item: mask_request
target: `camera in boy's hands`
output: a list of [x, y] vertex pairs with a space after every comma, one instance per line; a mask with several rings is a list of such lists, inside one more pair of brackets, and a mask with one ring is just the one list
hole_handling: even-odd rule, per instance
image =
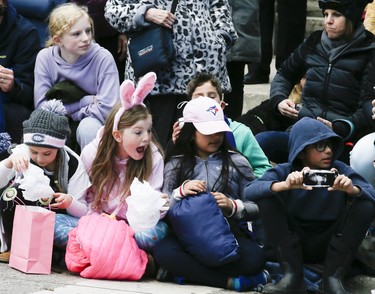
[[317, 187], [329, 187], [333, 186], [334, 181], [337, 176], [337, 172], [328, 170], [311, 170], [303, 173], [303, 184], [304, 186]]

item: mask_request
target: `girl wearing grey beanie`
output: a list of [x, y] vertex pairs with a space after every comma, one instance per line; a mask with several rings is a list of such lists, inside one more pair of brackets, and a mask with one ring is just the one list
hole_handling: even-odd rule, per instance
[[[0, 258], [9, 256], [10, 238], [12, 229], [15, 205], [8, 205], [9, 189], [16, 189], [18, 193], [13, 193], [15, 197], [22, 200], [27, 205], [33, 205], [50, 207], [56, 211], [56, 218], [54, 240], [54, 246], [65, 249], [68, 239], [67, 233], [77, 225], [79, 218], [87, 213], [88, 207], [86, 200], [86, 191], [91, 185], [87, 174], [79, 156], [64, 144], [70, 134], [69, 124], [65, 109], [61, 101], [53, 99], [44, 103], [40, 108], [32, 112], [29, 119], [23, 122], [23, 144], [16, 146], [9, 157], [0, 162], [0, 188], [4, 188], [0, 199], [1, 217], [4, 227], [4, 234], [0, 236], [1, 244], [1, 251]], [[50, 180], [50, 185], [55, 192], [51, 200], [42, 198], [35, 202], [24, 199], [21, 190], [14, 185], [9, 187], [14, 178], [27, 170], [31, 163], [43, 169], [44, 173]]]

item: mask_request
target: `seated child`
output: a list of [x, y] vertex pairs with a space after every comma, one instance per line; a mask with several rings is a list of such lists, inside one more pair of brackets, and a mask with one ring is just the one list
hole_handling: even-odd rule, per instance
[[224, 119], [223, 111], [218, 103], [213, 99], [205, 97], [200, 97], [187, 102], [183, 112], [184, 123], [174, 145], [166, 156], [166, 164], [164, 174], [164, 182], [162, 191], [170, 196], [172, 206], [188, 197], [202, 197], [196, 195], [202, 192], [210, 193], [223, 214], [229, 222], [233, 223], [232, 231], [238, 242], [240, 258], [222, 265], [214, 266], [208, 266], [204, 257], [199, 260], [186, 251], [177, 238], [182, 232], [174, 230], [174, 235], [170, 235], [156, 244], [153, 252], [156, 260], [163, 270], [175, 277], [180, 277], [194, 283], [239, 291], [254, 290], [258, 285], [266, 283], [266, 278], [263, 272], [264, 258], [262, 249], [242, 231], [238, 230], [240, 221], [250, 221], [258, 218], [258, 208], [253, 202], [243, 200], [243, 188], [255, 178], [254, 174], [246, 158], [241, 154], [233, 150], [226, 139], [225, 132], [231, 132], [230, 128]]
[[[78, 219], [87, 213], [88, 207], [86, 200], [86, 191], [91, 185], [83, 164], [79, 156], [69, 148], [65, 144], [70, 132], [68, 119], [65, 115], [66, 111], [61, 101], [53, 99], [42, 104], [40, 108], [33, 111], [29, 119], [23, 122], [23, 144], [17, 146], [9, 157], [0, 162], [0, 179], [1, 187], [12, 189], [9, 185], [14, 181], [15, 177], [24, 172], [33, 164], [43, 169], [44, 173], [50, 180], [50, 185], [55, 192], [52, 199], [41, 199], [34, 201], [25, 200], [21, 190], [17, 189], [17, 198], [27, 205], [34, 205], [50, 207], [56, 211], [55, 235], [54, 246], [64, 249], [68, 240], [68, 232], [77, 225]], [[12, 230], [15, 205], [9, 206], [10, 201], [6, 201], [5, 197], [7, 190], [5, 189], [0, 200], [1, 210], [1, 218], [5, 231], [2, 235], [1, 241], [2, 251], [7, 252], [11, 246], [10, 241]]]
[[[255, 177], [260, 177], [268, 169], [272, 167], [269, 161], [260, 147], [251, 130], [243, 124], [226, 117], [224, 118], [232, 131], [225, 134], [231, 146], [241, 152], [248, 160], [254, 172]], [[194, 99], [201, 96], [214, 99], [221, 107], [224, 111], [226, 104], [222, 99], [222, 90], [218, 80], [213, 75], [206, 73], [199, 73], [190, 81], [187, 87], [187, 95], [189, 99]], [[175, 142], [180, 130], [179, 124], [175, 122], [173, 129], [172, 140]]]
[[[245, 198], [254, 201], [258, 204], [262, 221], [269, 243], [275, 251], [278, 260], [284, 272], [284, 276], [276, 285], [270, 284], [265, 286], [263, 293], [306, 293], [303, 277], [303, 263], [319, 263], [324, 261], [324, 273], [320, 289], [325, 293], [347, 293], [342, 284], [346, 271], [350, 265], [375, 215], [375, 192], [371, 185], [346, 164], [336, 159], [344, 148], [342, 138], [337, 135], [328, 127], [318, 120], [305, 117], [294, 124], [291, 130], [289, 138], [289, 162], [277, 165], [268, 171], [260, 178], [249, 184], [245, 190]], [[331, 187], [314, 187], [304, 185], [304, 173], [313, 169], [333, 171], [338, 174]]]

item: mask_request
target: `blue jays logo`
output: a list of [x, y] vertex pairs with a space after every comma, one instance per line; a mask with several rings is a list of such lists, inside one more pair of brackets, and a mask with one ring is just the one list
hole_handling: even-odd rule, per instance
[[210, 112], [214, 115], [215, 117], [218, 111], [219, 111], [217, 107], [218, 106], [212, 106], [210, 107], [205, 111]]

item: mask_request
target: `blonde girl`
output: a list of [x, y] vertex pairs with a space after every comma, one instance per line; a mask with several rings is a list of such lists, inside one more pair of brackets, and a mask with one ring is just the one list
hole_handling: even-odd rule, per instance
[[119, 85], [118, 71], [113, 57], [110, 52], [93, 41], [93, 22], [89, 15], [85, 6], [79, 6], [73, 3], [67, 3], [59, 6], [52, 11], [49, 18], [49, 39], [45, 48], [40, 51], [36, 59], [35, 72], [34, 107], [39, 108], [41, 103], [52, 96], [61, 95], [66, 109], [71, 120], [77, 124], [76, 139], [81, 149], [95, 138], [97, 130], [103, 125], [110, 111], [118, 101], [117, 92]]

